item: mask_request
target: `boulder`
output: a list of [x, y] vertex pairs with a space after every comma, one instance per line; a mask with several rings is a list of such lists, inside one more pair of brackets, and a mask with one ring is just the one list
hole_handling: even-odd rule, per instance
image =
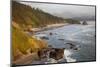
[[57, 60], [62, 59], [64, 54], [64, 48], [48, 48], [46, 49], [45, 49], [38, 51], [38, 55], [40, 59], [41, 60], [45, 58], [51, 59], [50, 58]]
[[53, 48], [51, 52], [50, 51], [50, 56], [49, 57], [54, 59], [57, 60], [62, 59], [64, 54], [64, 49], [62, 48]]
[[82, 25], [88, 25], [86, 21], [83, 21]]
[[50, 31], [49, 35], [53, 35], [52, 31], [51, 33]]

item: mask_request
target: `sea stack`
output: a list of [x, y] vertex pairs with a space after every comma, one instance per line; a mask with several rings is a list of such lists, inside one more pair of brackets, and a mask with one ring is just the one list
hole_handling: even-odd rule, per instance
[[83, 24], [84, 25], [88, 25], [86, 21], [83, 21], [82, 25]]

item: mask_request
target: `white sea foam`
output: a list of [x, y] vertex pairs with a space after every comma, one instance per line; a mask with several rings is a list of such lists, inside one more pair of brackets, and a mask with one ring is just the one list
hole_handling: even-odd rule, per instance
[[67, 62], [76, 62], [76, 59], [74, 59], [70, 57], [72, 54], [73, 53], [69, 50], [65, 49], [64, 52], [64, 58], [65, 58]]

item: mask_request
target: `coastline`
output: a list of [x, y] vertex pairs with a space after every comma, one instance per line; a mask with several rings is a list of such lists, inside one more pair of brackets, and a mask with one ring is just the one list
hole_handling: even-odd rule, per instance
[[51, 24], [41, 28], [32, 28], [30, 29], [31, 31], [37, 33], [35, 32], [39, 32], [49, 30], [57, 28], [62, 27], [66, 25], [69, 25], [69, 23], [60, 23], [58, 24]]

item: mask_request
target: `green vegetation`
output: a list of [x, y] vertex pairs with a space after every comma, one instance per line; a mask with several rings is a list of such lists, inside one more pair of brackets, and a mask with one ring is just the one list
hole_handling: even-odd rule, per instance
[[47, 13], [42, 11], [43, 10], [32, 8], [29, 6], [15, 2], [12, 2], [12, 20], [13, 20], [19, 24], [20, 26], [24, 28], [24, 27], [28, 27], [30, 25], [33, 27], [40, 27], [44, 26], [48, 24], [59, 23], [60, 23], [64, 20], [61, 18], [59, 18], [55, 16], [53, 16]]
[[41, 41], [34, 38], [32, 38], [28, 35], [27, 35], [22, 31], [21, 30], [14, 27], [12, 27], [12, 45], [13, 51], [12, 49], [13, 53], [14, 58], [15, 57], [19, 54], [16, 52], [20, 51], [20, 53], [25, 54], [27, 54], [27, 50], [30, 49], [31, 49], [32, 52], [36, 52], [36, 51], [41, 49], [42, 48], [46, 48], [47, 47], [46, 42]]
[[54, 16], [43, 11], [39, 9], [31, 8], [30, 6], [26, 5], [13, 1], [12, 2], [12, 48], [13, 56], [13, 60], [15, 60], [19, 59], [22, 55], [26, 55], [28, 50], [31, 50], [31, 52], [37, 52], [37, 51], [42, 49], [43, 48], [47, 48], [47, 46], [46, 42], [42, 41], [43, 40], [38, 40], [35, 38], [33, 38], [27, 34], [22, 30], [24, 30], [34, 27], [42, 27], [47, 25], [47, 24], [62, 23], [62, 22], [64, 23], [68, 22], [66, 23], [73, 23], [73, 22], [77, 23], [79, 22], [71, 19], [63, 19], [59, 17], [55, 16]]
[[67, 23], [74, 24], [80, 24], [80, 21], [71, 19], [65, 19]]
[[65, 22], [70, 23], [80, 23], [76, 20], [68, 19], [64, 19], [60, 17], [54, 16], [41, 10], [37, 8], [31, 8], [30, 6], [26, 5], [13, 1], [12, 4], [12, 20], [13, 20], [19, 24], [22, 28], [25, 28], [29, 26], [34, 27], [43, 27], [48, 24], [61, 23], [67, 23]]

